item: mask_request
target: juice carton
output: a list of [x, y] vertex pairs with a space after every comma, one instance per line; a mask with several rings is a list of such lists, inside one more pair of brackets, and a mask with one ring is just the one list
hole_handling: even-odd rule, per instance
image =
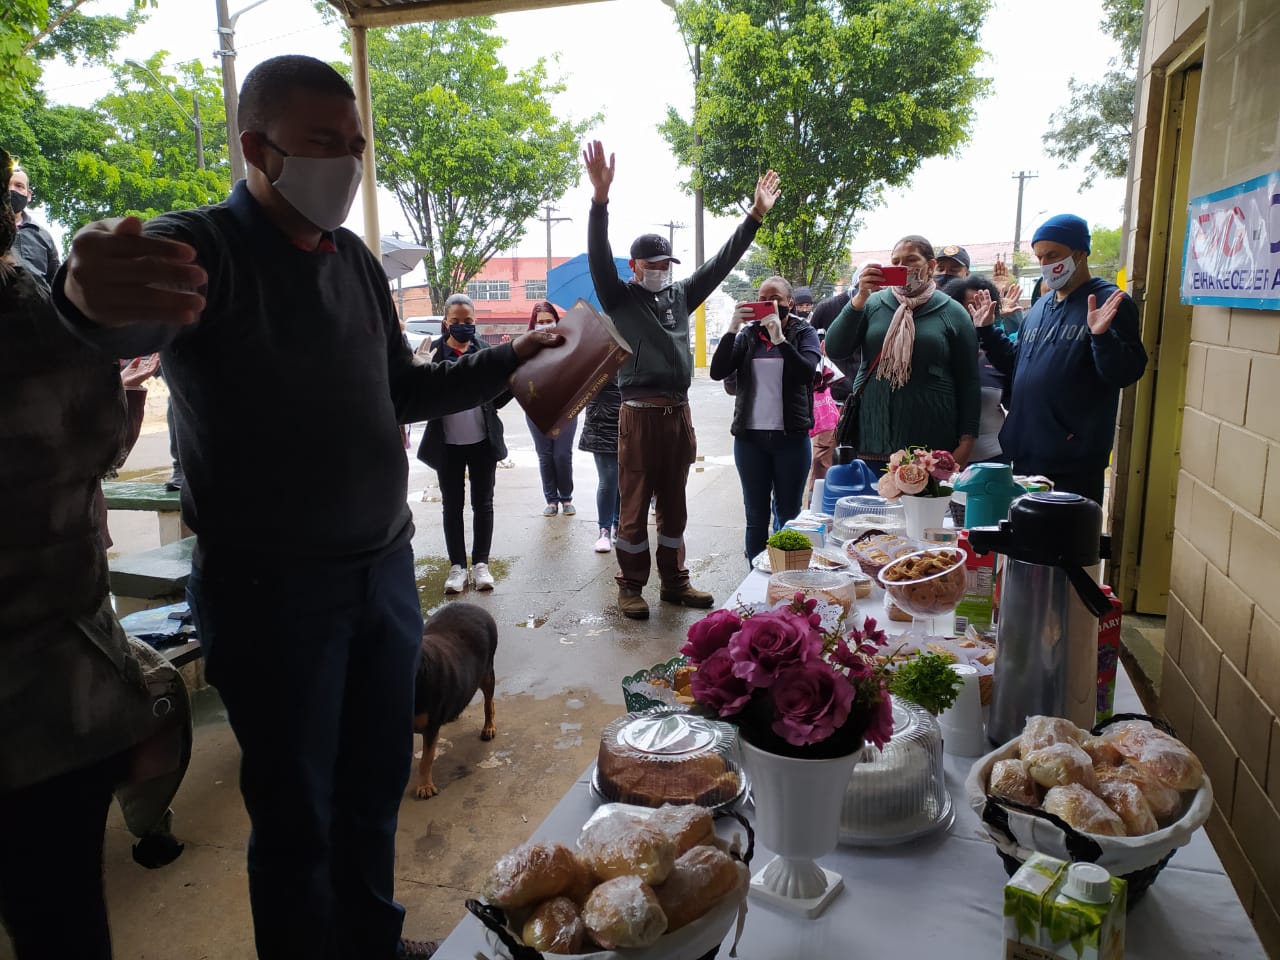
[[1095, 723], [1111, 718], [1114, 711], [1115, 687], [1118, 661], [1121, 647], [1122, 602], [1107, 585], [1100, 587], [1111, 603], [1111, 611], [1100, 618], [1098, 637], [1097, 698]]
[[965, 563], [966, 577], [965, 593], [955, 611], [956, 623], [955, 632], [962, 635], [972, 626], [977, 632], [994, 640], [995, 631], [994, 624], [996, 577], [996, 555], [992, 552], [979, 557], [974, 553], [969, 543], [967, 531], [961, 531], [958, 544], [968, 555]]
[[1110, 875], [1105, 869], [1094, 864], [1074, 863], [1069, 866], [1065, 882], [1060, 886], [1049, 907], [1046, 929], [1048, 937], [1044, 942], [1055, 956], [1070, 960], [1123, 960], [1127, 891], [1126, 881]]
[[1038, 853], [1033, 853], [1022, 865], [1004, 887], [1004, 929], [1006, 945], [1005, 960], [1043, 960], [1044, 953], [1039, 950], [1047, 907], [1065, 877], [1067, 866], [1066, 862]]

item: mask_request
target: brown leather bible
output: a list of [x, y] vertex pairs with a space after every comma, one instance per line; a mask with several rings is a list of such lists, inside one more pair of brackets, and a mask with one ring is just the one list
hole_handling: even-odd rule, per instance
[[533, 422], [546, 435], [554, 437], [577, 416], [624, 364], [633, 351], [609, 318], [582, 298], [561, 318], [555, 330], [566, 338], [562, 346], [542, 350], [519, 366], [509, 379], [510, 390]]

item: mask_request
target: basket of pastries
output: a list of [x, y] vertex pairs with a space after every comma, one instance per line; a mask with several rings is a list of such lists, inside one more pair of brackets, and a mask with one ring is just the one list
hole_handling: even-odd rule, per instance
[[[739, 814], [691, 805], [644, 809], [615, 804], [602, 807], [583, 828], [575, 850], [553, 842], [528, 842], [501, 856], [482, 885], [484, 901], [466, 900], [467, 909], [485, 926], [489, 943], [500, 959], [516, 960], [712, 960], [736, 923], [739, 937], [745, 913], [754, 838], [750, 825]], [[746, 828], [746, 853], [716, 835], [714, 820], [730, 816]]]
[[1066, 860], [1094, 862], [1128, 881], [1130, 908], [1142, 896], [1177, 849], [1185, 845], [1209, 817], [1213, 804], [1212, 788], [1197, 757], [1164, 721], [1139, 714], [1118, 714], [1087, 731], [1060, 717], [1030, 716], [1021, 735], [975, 763], [966, 782], [966, 797], [981, 819], [1010, 876], [1033, 851]]

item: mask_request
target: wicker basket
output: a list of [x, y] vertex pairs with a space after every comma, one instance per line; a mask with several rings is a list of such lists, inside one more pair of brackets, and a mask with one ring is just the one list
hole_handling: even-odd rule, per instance
[[803, 570], [808, 568], [813, 554], [812, 548], [789, 551], [784, 551], [769, 545], [768, 550], [771, 569], [774, 573], [786, 570]]

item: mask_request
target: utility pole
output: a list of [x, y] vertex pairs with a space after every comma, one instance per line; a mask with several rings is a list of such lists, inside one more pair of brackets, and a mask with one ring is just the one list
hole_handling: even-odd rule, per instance
[[195, 132], [197, 163], [198, 169], [205, 170], [205, 157], [203, 135], [203, 129], [200, 117], [200, 106], [197, 92], [193, 91], [192, 97], [193, 105], [193, 124]]
[[548, 201], [543, 207], [544, 215], [538, 218], [546, 223], [546, 270], [549, 275], [553, 265], [551, 231], [554, 224], [560, 222], [572, 222], [572, 217], [553, 217], [552, 214], [558, 212], [557, 208]]
[[228, 153], [232, 183], [244, 178], [246, 174], [244, 159], [240, 143], [237, 117], [238, 103], [238, 88], [235, 69], [236, 51], [234, 45], [235, 25], [241, 15], [267, 0], [257, 0], [232, 15], [228, 11], [228, 0], [216, 0], [218, 26], [219, 48], [213, 55], [220, 57], [226, 122]]
[[1022, 218], [1025, 181], [1039, 177], [1036, 172], [1020, 171], [1010, 177], [1019, 181], [1016, 217], [1015, 224], [1015, 232], [1013, 249], [1015, 256], [1013, 271], [1016, 277], [1018, 270], [1016, 256], [1020, 251]]
[[668, 222], [657, 225], [668, 228], [669, 242], [674, 252], [674, 232], [678, 229], [684, 229], [687, 225], [679, 222], [669, 221]]

